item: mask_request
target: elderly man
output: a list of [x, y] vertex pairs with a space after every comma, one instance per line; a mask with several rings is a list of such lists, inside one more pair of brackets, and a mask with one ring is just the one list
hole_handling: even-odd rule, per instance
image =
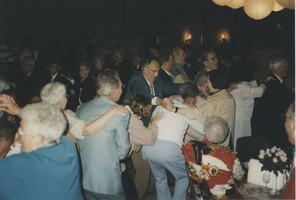
[[132, 73], [135, 71], [140, 71], [142, 67], [142, 63], [141, 65], [142, 61], [142, 59], [139, 55], [135, 55], [133, 58], [132, 62], [133, 68], [132, 69]]
[[65, 85], [68, 93], [69, 95], [69, 91], [74, 88], [73, 87], [72, 83], [66, 78], [62, 76], [61, 75], [60, 71], [62, 67], [62, 65], [61, 60], [57, 57], [53, 57], [49, 60], [48, 65], [49, 63], [48, 71], [49, 69], [49, 75], [47, 77], [47, 83], [50, 83], [59, 82]]
[[[157, 198], [158, 200], [171, 199], [179, 200], [182, 199], [186, 199], [188, 184], [189, 184], [187, 172], [185, 166], [185, 160], [182, 155], [181, 148], [183, 142], [183, 138], [189, 125], [193, 126], [196, 131], [203, 134], [203, 124], [196, 120], [190, 120], [185, 117], [172, 112], [168, 111], [161, 106], [157, 106], [153, 113], [153, 117], [159, 110], [165, 113], [164, 117], [158, 124], [158, 130], [159, 134], [157, 140], [153, 146], [143, 146], [142, 149], [143, 158], [149, 163], [156, 180], [155, 187], [156, 185]], [[172, 173], [176, 180], [174, 194], [172, 198], [167, 182], [166, 169]], [[174, 105], [177, 107], [188, 108], [180, 102], [174, 100]], [[180, 99], [178, 95], [174, 95], [172, 99], [176, 98]]]
[[286, 59], [281, 57], [277, 57], [270, 62], [270, 68], [273, 72], [269, 74], [275, 80], [270, 80], [266, 85], [266, 90], [261, 98], [255, 99], [254, 109], [251, 121], [252, 136], [261, 137], [266, 137], [270, 146], [276, 146], [283, 149], [287, 152], [287, 148], [289, 145], [287, 137], [283, 137], [286, 133], [283, 120], [281, 119], [281, 115], [285, 113], [290, 104], [293, 102], [294, 98], [290, 91], [284, 86], [283, 82], [283, 78], [286, 77], [289, 67]]
[[[130, 148], [129, 137], [127, 130], [130, 114], [127, 112], [128, 117], [120, 116], [113, 117], [102, 130], [95, 134], [78, 141], [81, 149], [80, 153], [81, 157], [83, 177], [83, 184], [85, 196], [86, 199], [126, 199], [121, 180], [121, 170], [119, 161], [126, 158]], [[98, 76], [97, 81], [98, 92], [99, 98], [93, 100], [83, 104], [77, 111], [77, 117], [86, 121], [90, 122], [106, 113], [106, 112], [110, 110], [113, 104], [118, 101], [122, 92], [122, 83], [117, 72], [115, 71], [105, 71]]]
[[200, 95], [205, 98], [206, 98], [205, 93], [204, 95], [206, 88], [206, 84], [207, 80], [206, 73], [209, 71], [218, 69], [218, 60], [216, 55], [214, 51], [210, 50], [208, 50], [202, 54], [201, 59], [200, 59], [203, 66], [195, 80], [195, 83], [198, 87], [201, 92], [200, 91]]
[[170, 75], [174, 83], [175, 84], [179, 87], [186, 82], [191, 82], [190, 78], [187, 75], [184, 70], [184, 65], [186, 64], [186, 60], [185, 60], [187, 56], [182, 48], [178, 47], [177, 47], [173, 49], [173, 54], [175, 63], [174, 64], [172, 67]]
[[[160, 70], [159, 75], [162, 80], [163, 81], [167, 82], [173, 86], [174, 87], [175, 87], [171, 77], [170, 74], [171, 69], [174, 64], [174, 58], [172, 52], [173, 51], [167, 51], [159, 54], [159, 59], [161, 63], [161, 67]], [[168, 97], [174, 94], [167, 93], [165, 90], [163, 95], [164, 97]]]
[[28, 94], [33, 90], [40, 90], [46, 83], [44, 77], [35, 67], [36, 60], [32, 57], [31, 56], [27, 56], [23, 58], [22, 63], [22, 68], [23, 72], [22, 76], [18, 79], [19, 81], [16, 86], [15, 91], [16, 89], [16, 93], [17, 99], [22, 100], [19, 103], [21, 107], [27, 104], [28, 102]]
[[[285, 128], [287, 132], [289, 142], [293, 145], [295, 146], [295, 102], [293, 102], [288, 109], [285, 115]], [[294, 165], [290, 179], [287, 184], [286, 187], [284, 194], [283, 199], [295, 199], [295, 167]], [[295, 163], [295, 160], [294, 161]]]
[[[129, 99], [133, 96], [137, 94], [142, 94], [142, 95], [150, 98], [152, 102], [152, 105], [162, 105], [163, 103], [164, 92], [170, 93], [171, 94], [175, 94], [177, 93], [177, 89], [175, 87], [168, 83], [163, 81], [162, 80], [159, 76], [160, 66], [159, 62], [156, 58], [152, 58], [145, 61], [142, 68], [142, 71], [135, 71], [129, 82], [127, 90], [127, 99]], [[141, 119], [147, 128], [150, 121], [150, 117], [146, 117]]]

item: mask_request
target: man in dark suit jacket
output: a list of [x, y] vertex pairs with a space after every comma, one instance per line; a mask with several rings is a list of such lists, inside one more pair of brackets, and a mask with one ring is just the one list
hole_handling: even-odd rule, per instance
[[[172, 52], [173, 51], [167, 51], [159, 54], [159, 59], [161, 63], [161, 67], [160, 70], [159, 75], [162, 80], [162, 81], [166, 82], [176, 88], [177, 91], [179, 89], [179, 85], [175, 85], [173, 82], [171, 77], [170, 74], [171, 69], [174, 64], [174, 58]], [[163, 97], [168, 97], [172, 95], [174, 95], [168, 92], [169, 91], [164, 91]]]
[[[164, 91], [169, 92], [167, 93], [175, 94], [178, 92], [176, 88], [166, 82], [162, 81], [162, 80], [158, 75], [160, 70], [160, 66], [159, 61], [155, 58], [151, 58], [146, 61], [143, 65], [143, 70], [134, 72], [129, 82], [127, 90], [127, 99], [129, 99], [133, 96], [137, 94], [141, 94], [151, 99], [152, 105], [162, 105], [163, 103], [163, 95]], [[150, 121], [150, 117], [146, 117], [148, 118], [142, 118], [143, 123], [147, 128]]]
[[133, 57], [132, 66], [133, 64], [132, 69], [132, 73], [135, 71], [141, 71], [142, 65], [142, 58], [138, 55], [136, 55]]
[[31, 56], [27, 56], [23, 58], [22, 62], [22, 66], [23, 74], [17, 79], [19, 80], [17, 84], [15, 89], [16, 91], [16, 95], [18, 100], [18, 104], [22, 107], [26, 105], [26, 104], [30, 102], [29, 97], [29, 93], [30, 95], [31, 91], [40, 90], [46, 83], [44, 77], [41, 73], [41, 72], [36, 69], [35, 70], [35, 66], [36, 60]]
[[62, 66], [60, 59], [56, 57], [52, 57], [49, 61], [48, 63], [49, 65], [49, 75], [47, 75], [47, 83], [59, 82], [65, 85], [67, 89], [67, 94], [70, 94], [70, 90], [73, 89], [73, 84], [66, 78], [62, 76], [59, 75], [61, 75], [60, 71]]
[[251, 118], [252, 131], [252, 135], [258, 137], [266, 137], [269, 143], [269, 147], [276, 146], [286, 150], [289, 145], [284, 125], [284, 121], [281, 119], [281, 115], [284, 114], [293, 100], [293, 96], [291, 92], [284, 86], [283, 82], [283, 78], [286, 77], [289, 68], [286, 59], [279, 57], [270, 62], [270, 68], [272, 72], [269, 76], [272, 76], [274, 80], [270, 80], [267, 84], [267, 88], [265, 92], [261, 98], [255, 99], [255, 102], [252, 119]]

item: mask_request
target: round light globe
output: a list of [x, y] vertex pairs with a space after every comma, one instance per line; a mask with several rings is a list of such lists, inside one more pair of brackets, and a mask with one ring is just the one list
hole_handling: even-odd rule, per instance
[[277, 3], [286, 8], [294, 10], [295, 8], [295, 0], [276, 0]]
[[223, 6], [224, 6], [232, 2], [233, 1], [237, 1], [235, 0], [211, 0], [218, 5]]
[[262, 19], [266, 17], [271, 13], [274, 6], [274, 1], [270, 0], [245, 0], [244, 3], [244, 10], [247, 15], [251, 18], [258, 20]]
[[233, 9], [237, 9], [243, 6], [244, 4], [244, 0], [233, 0], [231, 3], [227, 4], [227, 6]]

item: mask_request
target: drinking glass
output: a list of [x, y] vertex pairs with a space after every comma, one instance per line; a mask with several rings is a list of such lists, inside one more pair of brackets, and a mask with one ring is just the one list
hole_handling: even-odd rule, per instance
[[271, 182], [270, 181], [270, 174], [265, 172], [266, 173], [263, 173], [262, 181], [266, 184], [265, 185], [264, 191], [268, 191], [267, 187], [267, 183]]

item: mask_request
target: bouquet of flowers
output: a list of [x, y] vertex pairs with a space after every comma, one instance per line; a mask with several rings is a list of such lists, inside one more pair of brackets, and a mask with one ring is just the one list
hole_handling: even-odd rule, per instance
[[278, 176], [278, 171], [282, 173], [284, 173], [284, 169], [286, 168], [287, 156], [287, 154], [282, 150], [280, 149], [275, 146], [270, 149], [266, 149], [266, 151], [262, 150], [260, 150], [259, 159], [260, 159], [259, 162], [263, 164], [261, 171], [265, 170], [271, 172], [273, 171], [276, 176]]

